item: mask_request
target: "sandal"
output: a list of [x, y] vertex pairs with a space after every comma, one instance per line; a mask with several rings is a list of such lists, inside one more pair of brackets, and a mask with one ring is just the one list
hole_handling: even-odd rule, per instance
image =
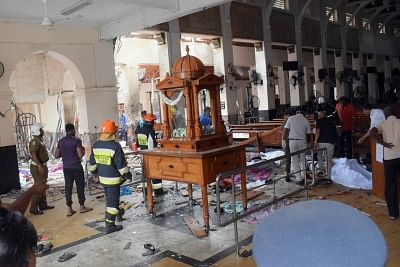
[[84, 207], [86, 208], [84, 210], [80, 210], [80, 213], [84, 213], [89, 212], [93, 210], [93, 208]]
[[76, 256], [77, 254], [73, 252], [65, 252], [64, 254], [59, 257], [58, 262], [65, 262]]
[[67, 214], [66, 216], [69, 217], [73, 216], [76, 212], [74, 209], [72, 212]]

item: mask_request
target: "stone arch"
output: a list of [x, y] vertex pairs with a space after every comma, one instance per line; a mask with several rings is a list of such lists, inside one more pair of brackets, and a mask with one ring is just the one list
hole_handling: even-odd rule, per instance
[[[8, 81], [11, 91], [18, 102], [42, 102], [47, 96], [56, 94], [64, 88], [63, 84], [65, 77], [72, 78], [74, 85], [70, 90], [82, 89], [85, 88], [84, 80], [80, 70], [78, 68], [69, 58], [57, 52], [51, 51], [38, 51], [26, 55], [23, 59], [16, 63]], [[29, 96], [32, 101], [26, 100], [25, 96]], [[19, 97], [21, 101], [17, 100]], [[46, 91], [42, 89], [48, 89]]]

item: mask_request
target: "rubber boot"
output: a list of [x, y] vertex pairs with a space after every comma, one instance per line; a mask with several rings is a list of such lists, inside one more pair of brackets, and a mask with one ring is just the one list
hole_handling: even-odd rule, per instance
[[115, 225], [115, 223], [107, 222], [106, 221], [105, 233], [108, 234], [119, 231], [123, 229], [123, 226], [121, 225]]
[[117, 216], [116, 217], [116, 221], [117, 221], [119, 222], [124, 220], [123, 216], [125, 212], [125, 209], [121, 208], [119, 208], [119, 212]]
[[115, 223], [116, 215], [111, 215], [113, 214], [106, 213], [105, 220], [106, 218], [105, 227], [105, 234], [108, 234], [119, 231], [123, 229], [123, 226], [121, 225], [115, 225]]

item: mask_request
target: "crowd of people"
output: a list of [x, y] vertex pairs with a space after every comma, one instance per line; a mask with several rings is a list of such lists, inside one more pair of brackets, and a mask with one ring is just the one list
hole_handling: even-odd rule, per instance
[[[353, 126], [353, 118], [356, 113], [356, 109], [346, 97], [341, 97], [334, 108], [323, 101], [319, 101], [316, 114], [315, 135], [312, 135], [309, 121], [304, 115], [304, 109], [300, 108], [296, 111], [292, 109], [283, 125], [282, 138], [282, 146], [286, 154], [299, 152], [307, 148], [307, 140], [312, 140], [312, 136], [314, 136], [312, 147], [314, 151], [318, 153], [318, 167], [321, 171], [317, 175], [324, 176], [327, 183], [331, 183], [331, 173], [334, 155], [336, 150], [337, 157], [353, 158], [353, 138], [352, 134]], [[357, 140], [358, 145], [364, 142], [370, 137], [375, 139], [384, 146], [384, 151], [383, 158], [385, 177], [385, 195], [388, 205], [389, 218], [393, 220], [399, 217], [397, 185], [397, 178], [400, 173], [400, 103], [388, 105], [384, 110], [375, 107], [370, 104], [364, 104], [362, 107], [363, 114], [370, 116], [370, 123], [369, 130]], [[291, 181], [289, 174], [294, 174], [296, 184], [303, 185], [306, 178], [305, 153], [298, 153], [291, 156], [286, 167], [287, 182]], [[323, 159], [322, 153], [326, 153], [326, 173], [322, 173]]]

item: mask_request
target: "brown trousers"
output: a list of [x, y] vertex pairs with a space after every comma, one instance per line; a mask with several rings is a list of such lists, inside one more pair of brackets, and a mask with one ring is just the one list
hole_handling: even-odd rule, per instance
[[[30, 167], [30, 171], [34, 181], [34, 183], [42, 182], [46, 183], [47, 182], [48, 174], [48, 170], [47, 166], [44, 166], [44, 174], [40, 174], [38, 167], [35, 165], [31, 164]], [[33, 195], [31, 202], [31, 206], [30, 209], [33, 210], [37, 210], [41, 207], [47, 206], [46, 196], [45, 192], [44, 195]]]

